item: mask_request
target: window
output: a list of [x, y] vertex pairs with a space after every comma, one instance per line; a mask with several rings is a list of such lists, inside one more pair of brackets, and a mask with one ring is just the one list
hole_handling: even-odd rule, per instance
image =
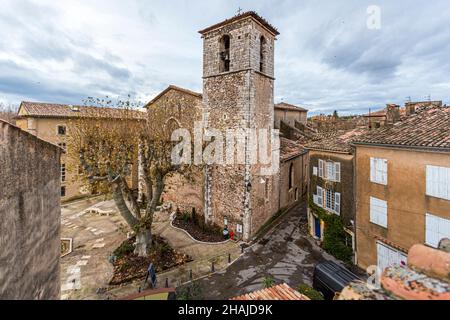
[[335, 162], [329, 161], [327, 162], [323, 160], [319, 160], [319, 177], [320, 177], [324, 179], [332, 181], [339, 182], [341, 181], [341, 165], [339, 162]]
[[65, 164], [61, 164], [60, 170], [61, 174], [61, 182], [65, 182], [66, 180], [66, 166]]
[[318, 167], [313, 167], [313, 175], [316, 176], [318, 175]]
[[433, 166], [426, 166], [426, 195], [443, 199], [450, 200], [450, 168]]
[[445, 219], [440, 217], [428, 214], [426, 216], [426, 244], [435, 248], [438, 248], [439, 244], [442, 239], [449, 238], [450, 240], [450, 220]]
[[61, 197], [65, 197], [66, 195], [66, 188], [67, 187], [63, 186], [61, 188]]
[[370, 197], [370, 222], [386, 228], [388, 227], [387, 216], [387, 202], [373, 197]]
[[264, 36], [261, 36], [260, 41], [260, 72], [265, 72], [265, 54], [266, 40]]
[[315, 204], [321, 207], [323, 207], [323, 189], [321, 187], [317, 186], [317, 194], [313, 196]]
[[326, 200], [325, 207], [327, 210], [337, 214], [340, 215], [340, 207], [341, 197], [340, 193], [336, 193], [331, 190], [326, 190]]
[[334, 193], [330, 190], [326, 190], [326, 206], [325, 206], [327, 210], [333, 211], [334, 209]]
[[65, 125], [58, 125], [57, 127], [57, 131], [58, 135], [62, 135], [62, 136], [66, 135], [67, 130]]
[[294, 178], [295, 180], [294, 173], [295, 175], [294, 169], [294, 165], [295, 164], [291, 163], [289, 171], [289, 190], [293, 190], [292, 189], [294, 185]]
[[228, 218], [226, 217], [224, 217], [224, 226], [228, 226]]
[[270, 194], [269, 190], [270, 192], [269, 187], [269, 178], [265, 178], [265, 198], [268, 202], [269, 198], [270, 195], [269, 192]]
[[388, 179], [388, 174], [387, 161], [386, 159], [372, 158], [370, 160], [371, 164], [370, 165], [370, 178], [371, 182], [384, 185], [387, 185]]
[[219, 52], [220, 60], [220, 72], [226, 72], [230, 71], [230, 37], [229, 35], [225, 35], [221, 38], [220, 43], [220, 54]]

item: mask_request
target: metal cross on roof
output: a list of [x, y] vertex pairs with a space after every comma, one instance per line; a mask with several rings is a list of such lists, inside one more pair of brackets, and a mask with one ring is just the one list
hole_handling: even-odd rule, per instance
[[243, 10], [239, 7], [237, 12], [239, 16], [241, 14]]

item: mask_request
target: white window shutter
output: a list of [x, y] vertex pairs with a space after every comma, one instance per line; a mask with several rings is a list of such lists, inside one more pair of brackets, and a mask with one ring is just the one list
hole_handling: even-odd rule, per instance
[[375, 160], [376, 159], [372, 158], [370, 160], [370, 178], [371, 182], [375, 182], [376, 180], [375, 174], [376, 168]]
[[323, 160], [319, 160], [319, 176], [320, 178], [324, 178], [324, 164]]
[[341, 165], [342, 164], [338, 163], [333, 164], [335, 165], [335, 181], [337, 182], [341, 182]]
[[388, 183], [388, 161], [384, 159], [380, 161], [382, 166], [383, 177], [382, 181], [386, 186]]
[[341, 211], [341, 194], [339, 193], [335, 193], [335, 209], [334, 209], [337, 214], [340, 215]]
[[322, 188], [318, 186], [317, 189], [317, 197], [318, 205], [323, 207], [323, 192]]
[[318, 175], [318, 167], [313, 167], [313, 175], [316, 176]]

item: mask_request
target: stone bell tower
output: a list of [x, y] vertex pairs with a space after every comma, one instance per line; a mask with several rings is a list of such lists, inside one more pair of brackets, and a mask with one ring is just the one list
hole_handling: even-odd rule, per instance
[[[278, 31], [255, 12], [245, 12], [200, 31], [204, 42], [203, 57], [203, 121], [205, 127], [225, 132], [238, 129], [266, 129], [270, 133], [274, 125], [274, 46]], [[245, 147], [245, 159], [243, 163], [228, 162], [224, 165], [211, 165], [206, 169], [205, 188], [205, 219], [222, 227], [225, 225], [239, 237], [248, 242], [258, 230], [278, 209], [278, 174], [261, 175], [261, 164], [250, 161], [253, 156], [251, 151], [253, 142], [245, 137], [245, 141], [240, 141]]]

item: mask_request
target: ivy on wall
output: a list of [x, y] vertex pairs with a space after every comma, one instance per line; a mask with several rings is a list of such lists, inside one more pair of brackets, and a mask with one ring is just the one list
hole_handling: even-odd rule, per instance
[[313, 213], [319, 217], [325, 223], [324, 238], [322, 246], [325, 251], [333, 256], [338, 259], [347, 263], [351, 263], [353, 254], [352, 249], [346, 245], [346, 233], [344, 229], [344, 226], [340, 217], [336, 215], [327, 213], [324, 209], [318, 206], [313, 202], [312, 197], [309, 200], [309, 206]]

